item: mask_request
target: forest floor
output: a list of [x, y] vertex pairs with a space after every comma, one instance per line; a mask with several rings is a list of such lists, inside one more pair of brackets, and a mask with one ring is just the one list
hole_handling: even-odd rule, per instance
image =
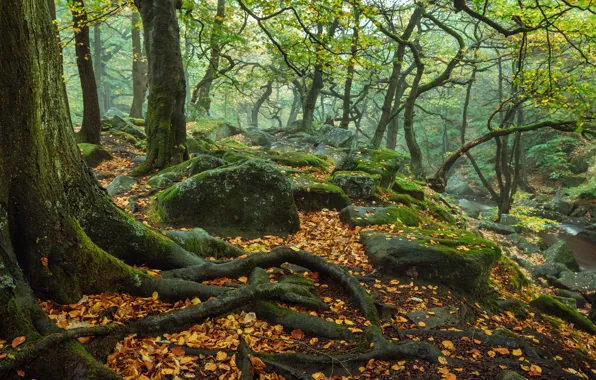
[[[359, 278], [378, 304], [384, 304], [383, 331], [387, 338], [394, 340], [406, 339], [427, 341], [440, 349], [445, 357], [463, 360], [461, 366], [437, 364], [419, 360], [386, 361], [371, 360], [353, 372], [338, 362], [332, 378], [409, 379], [493, 379], [506, 368], [522, 373], [528, 378], [552, 379], [537, 361], [526, 359], [526, 351], [487, 343], [483, 338], [507, 329], [523, 337], [533, 345], [549, 352], [572, 378], [587, 378], [595, 373], [589, 363], [596, 358], [596, 337], [575, 329], [567, 323], [536, 313], [520, 319], [511, 312], [494, 313], [443, 286], [410, 279], [381, 279], [369, 263], [359, 238], [362, 227], [351, 228], [340, 221], [338, 211], [323, 210], [318, 212], [300, 213], [301, 230], [297, 233], [286, 237], [268, 236], [252, 240], [230, 237], [222, 238], [250, 253], [261, 252], [280, 245], [295, 247], [321, 256], [333, 263], [346, 267]], [[271, 325], [254, 314], [241, 312], [210, 319], [187, 330], [157, 337], [129, 336], [117, 344], [106, 365], [127, 379], [195, 378], [200, 379], [240, 379], [235, 352], [243, 340], [253, 352], [298, 352], [327, 356], [358, 351], [360, 343], [309, 336], [300, 330], [287, 331], [280, 325]], [[43, 309], [58, 326], [66, 329], [126, 322], [147, 316], [189, 306], [202, 301], [197, 298], [172, 304], [163, 302], [157, 293], [151, 298], [141, 298], [115, 292], [86, 296], [76, 304], [60, 305], [50, 301], [40, 301]], [[321, 317], [347, 327], [355, 334], [361, 334], [369, 322], [359, 315], [358, 309], [339, 286], [320, 278], [317, 273], [300, 273], [314, 282], [315, 294], [329, 306], [329, 311], [317, 312], [294, 306], [289, 308]], [[103, 163], [94, 171], [105, 188], [116, 175], [129, 174], [136, 164], [132, 159], [143, 154], [139, 149], [105, 136], [104, 146], [114, 154], [114, 159]], [[416, 324], [406, 317], [409, 312], [447, 306], [453, 307], [453, 314], [463, 310], [474, 316], [464, 326], [430, 330], [423, 321]], [[532, 282], [518, 291], [513, 284], [510, 271], [500, 262], [491, 270], [491, 286], [501, 298], [514, 298], [526, 303], [545, 291]], [[129, 197], [150, 191], [144, 178], [129, 192], [113, 197], [115, 203], [127, 210]], [[250, 358], [258, 379], [283, 379], [256, 357]], [[134, 216], [150, 225], [145, 215], [150, 198], [140, 198]], [[214, 279], [205, 284], [246, 284], [247, 277]], [[292, 268], [268, 269], [270, 281], [275, 282], [280, 275], [292, 272]], [[388, 231], [393, 226], [372, 226], [364, 228]], [[314, 373], [312, 379], [327, 379], [323, 373]], [[499, 237], [487, 234], [487, 239], [499, 242]], [[578, 356], [577, 349], [582, 349], [587, 357]], [[159, 276], [159, 271], [146, 268], [155, 276]], [[477, 331], [472, 334], [457, 334], [464, 331]], [[90, 338], [79, 338], [84, 343]]]

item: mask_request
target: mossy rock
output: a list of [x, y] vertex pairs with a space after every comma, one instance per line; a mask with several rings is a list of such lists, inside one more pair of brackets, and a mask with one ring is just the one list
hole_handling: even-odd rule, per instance
[[117, 115], [115, 115], [110, 119], [106, 121], [104, 119], [104, 127], [107, 127], [110, 131], [116, 130], [124, 132], [133, 136], [138, 139], [142, 140], [146, 140], [146, 135], [143, 129], [140, 128], [131, 122]]
[[209, 139], [204, 137], [195, 137], [187, 136], [187, 146], [189, 153], [194, 154], [206, 154], [219, 149], [219, 147], [216, 143]]
[[337, 165], [336, 170], [339, 171], [353, 171], [353, 170], [365, 172], [374, 175], [378, 175], [380, 179], [379, 185], [385, 188], [391, 187], [398, 172], [403, 169], [409, 157], [401, 153], [386, 149], [365, 149], [367, 148], [356, 151], [351, 151], [349, 155]]
[[188, 160], [177, 165], [171, 166], [160, 171], [157, 175], [167, 178], [172, 181], [177, 182], [181, 181], [184, 177], [190, 177], [205, 171], [210, 170], [227, 165], [227, 162], [219, 158], [209, 155], [198, 155]]
[[574, 324], [576, 328], [596, 336], [596, 326], [584, 316], [577, 311], [561, 302], [551, 296], [543, 294], [536, 299], [530, 302], [531, 306], [547, 314], [561, 318], [563, 320]]
[[425, 196], [424, 193], [424, 189], [420, 186], [412, 181], [410, 181], [400, 177], [396, 177], [394, 182], [392, 188], [396, 193], [408, 195], [418, 200], [423, 201]]
[[191, 177], [171, 187], [158, 195], [155, 205], [155, 216], [162, 222], [185, 227], [199, 227], [221, 236], [240, 236], [252, 238], [257, 236], [295, 233], [299, 228], [299, 219], [293, 196], [292, 186], [284, 174], [272, 165], [260, 160], [250, 160], [240, 164], [207, 171]]
[[428, 206], [427, 202], [421, 201], [410, 196], [406, 194], [399, 194], [390, 189], [383, 192], [383, 193], [389, 201], [403, 204], [403, 205], [411, 208], [415, 208], [421, 210], [427, 210]]
[[357, 226], [382, 225], [403, 225], [411, 227], [418, 227], [420, 223], [420, 219], [418, 218], [417, 214], [407, 207], [391, 205], [387, 207], [371, 207], [349, 206], [341, 210], [340, 217], [341, 220], [352, 227]]
[[231, 136], [242, 133], [241, 129], [231, 124], [221, 120], [210, 118], [204, 118], [189, 125], [189, 133], [194, 137], [204, 137], [214, 141], [218, 141]]
[[323, 170], [327, 170], [328, 166], [326, 162], [319, 158], [305, 153], [299, 152], [285, 152], [287, 153], [275, 154], [269, 154], [269, 158], [270, 160], [283, 165], [294, 167], [315, 167]]
[[99, 145], [84, 143], [80, 143], [78, 146], [81, 152], [83, 160], [88, 166], [93, 168], [98, 166], [102, 162], [107, 160], [111, 160], [113, 157], [110, 152], [109, 152]]
[[445, 222], [449, 224], [454, 224], [458, 223], [456, 218], [450, 211], [443, 207], [432, 203], [430, 203], [428, 207], [429, 213], [436, 218], [441, 221]]
[[288, 177], [293, 184], [293, 193], [296, 204], [299, 210], [304, 211], [316, 211], [324, 209], [337, 210], [341, 210], [350, 204], [350, 200], [341, 188], [328, 182], [321, 181], [313, 177], [305, 175], [297, 175]]
[[216, 259], [231, 258], [235, 258], [243, 255], [245, 253], [242, 250], [231, 244], [211, 236], [204, 230], [200, 228], [195, 228], [190, 231], [166, 231], [167, 236], [188, 251], [200, 257], [204, 258], [215, 257]]
[[226, 149], [244, 150], [248, 150], [251, 148], [250, 147], [232, 138], [226, 138], [218, 142], [219, 146]]
[[519, 266], [508, 257], [503, 255], [499, 260], [499, 264], [503, 270], [507, 273], [507, 279], [510, 285], [513, 290], [518, 291], [529, 284], [529, 281], [525, 275], [520, 269]]
[[495, 245], [464, 231], [456, 230], [448, 232], [421, 230], [412, 232], [417, 240], [409, 240], [403, 235], [392, 234], [373, 231], [361, 232], [360, 237], [371, 263], [381, 274], [392, 277], [417, 277], [430, 281], [444, 283], [463, 293], [479, 297], [484, 297], [489, 289], [488, 282], [491, 269], [501, 255], [500, 249]]
[[222, 153], [221, 158], [225, 161], [231, 163], [237, 163], [241, 161], [260, 158], [259, 156], [249, 151], [235, 150], [222, 151], [219, 153]]
[[564, 240], [560, 240], [543, 252], [545, 259], [547, 263], [560, 263], [564, 265], [571, 270], [575, 272], [579, 272], [579, 266], [576, 260], [573, 252]]
[[157, 175], [152, 177], [147, 181], [147, 185], [151, 187], [153, 189], [165, 189], [173, 185], [175, 183], [171, 179], [164, 175], [160, 174]]
[[366, 172], [360, 171], [338, 171], [333, 173], [330, 179], [331, 179], [332, 183], [340, 187], [350, 198], [361, 199], [371, 199], [375, 194], [376, 188], [379, 184], [380, 180], [380, 175], [372, 175]]

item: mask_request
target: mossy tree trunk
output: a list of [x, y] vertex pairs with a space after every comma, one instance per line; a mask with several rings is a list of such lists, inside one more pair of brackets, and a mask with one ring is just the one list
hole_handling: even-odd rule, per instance
[[149, 92], [146, 124], [147, 142], [147, 159], [138, 169], [139, 174], [162, 168], [188, 159], [188, 152], [186, 146], [186, 130], [184, 108], [186, 90], [180, 45], [179, 27], [176, 13], [176, 9], [180, 2], [168, 0], [135, 0], [135, 4], [140, 12], [143, 24], [145, 49], [147, 54], [148, 64], [148, 76]]
[[141, 39], [141, 20], [138, 12], [133, 12], [131, 20], [131, 31], [133, 60], [132, 68], [133, 84], [133, 100], [130, 112], [130, 116], [134, 118], [143, 118], [142, 107], [144, 103], [147, 90], [147, 69], [146, 58], [142, 48]]
[[269, 81], [264, 87], [265, 91], [259, 98], [255, 104], [251, 112], [251, 124], [256, 127], [258, 127], [258, 118], [262, 105], [268, 100], [272, 93], [272, 86], [273, 82]]
[[70, 0], [69, 5], [71, 10], [75, 32], [75, 43], [76, 61], [79, 74], [82, 92], [83, 104], [83, 120], [81, 129], [77, 136], [77, 140], [81, 142], [95, 144], [100, 144], [101, 124], [99, 102], [95, 76], [91, 56], [88, 13], [83, 0]]

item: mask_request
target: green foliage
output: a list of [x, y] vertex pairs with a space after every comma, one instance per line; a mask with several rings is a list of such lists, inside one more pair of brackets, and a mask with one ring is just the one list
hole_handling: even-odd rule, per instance
[[568, 153], [571, 149], [579, 145], [579, 141], [577, 138], [564, 136], [556, 136], [555, 138], [547, 140], [545, 142], [534, 145], [528, 151], [528, 157], [533, 159], [538, 170], [543, 173], [548, 174], [549, 179], [556, 180], [572, 174], [572, 165], [569, 160]]

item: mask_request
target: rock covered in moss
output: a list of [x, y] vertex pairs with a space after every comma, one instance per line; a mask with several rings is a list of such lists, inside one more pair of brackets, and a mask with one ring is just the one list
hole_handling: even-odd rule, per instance
[[159, 174], [152, 177], [147, 181], [147, 185], [154, 189], [165, 189], [173, 185], [174, 183], [171, 179], [164, 175], [160, 174]]
[[85, 143], [79, 143], [78, 146], [81, 152], [82, 157], [84, 161], [88, 166], [93, 168], [98, 166], [102, 162], [107, 160], [111, 160], [113, 157], [110, 152], [104, 149], [102, 146], [93, 144]]
[[479, 228], [484, 229], [498, 233], [498, 234], [507, 235], [516, 233], [516, 231], [514, 227], [505, 225], [498, 223], [488, 221], [484, 221], [480, 223], [479, 224]]
[[214, 169], [228, 164], [227, 162], [219, 158], [209, 155], [202, 154], [194, 157], [189, 160], [173, 166], [171, 166], [160, 171], [157, 176], [165, 177], [172, 181], [177, 182], [181, 181], [184, 177], [190, 177], [205, 171]]
[[210, 232], [225, 236], [238, 236], [251, 237], [269, 235], [295, 233], [299, 228], [299, 220], [291, 185], [285, 175], [272, 165], [259, 160], [250, 160], [239, 164], [207, 171], [188, 178], [164, 191], [156, 198], [155, 209], [157, 217], [163, 222], [179, 226], [200, 227]]
[[211, 236], [204, 230], [200, 228], [194, 228], [189, 231], [166, 231], [167, 236], [188, 251], [200, 257], [206, 258], [213, 257], [217, 259], [238, 257], [244, 254], [242, 250], [231, 244]]
[[415, 324], [420, 327], [420, 322], [424, 323], [423, 328], [427, 330], [438, 328], [453, 327], [462, 325], [467, 320], [471, 317], [473, 318], [473, 313], [468, 313], [465, 311], [453, 306], [448, 306], [444, 307], [438, 307], [425, 310], [418, 310], [407, 313], [407, 317]]
[[269, 159], [277, 163], [288, 166], [295, 167], [308, 167], [306, 166], [314, 167], [325, 170], [327, 169], [328, 165], [325, 161], [315, 156], [308, 154], [300, 152], [288, 152], [279, 154], [270, 153], [268, 156]]
[[219, 149], [216, 143], [211, 140], [210, 139], [198, 136], [187, 136], [187, 147], [190, 154], [207, 154], [215, 150]]
[[579, 271], [579, 266], [570, 247], [562, 240], [560, 240], [543, 252], [545, 259], [547, 263], [560, 263], [565, 265], [569, 269], [573, 271]]
[[108, 120], [104, 120], [104, 126], [111, 130], [115, 130], [124, 132], [133, 136], [138, 139], [142, 140], [146, 139], [146, 135], [144, 131], [140, 128], [129, 121], [117, 115]]
[[405, 194], [410, 196], [418, 200], [424, 200], [424, 189], [419, 185], [413, 182], [401, 177], [397, 177], [392, 187], [393, 191], [400, 194]]
[[580, 293], [567, 290], [563, 289], [555, 289], [555, 294], [560, 297], [569, 298], [575, 299], [575, 303], [578, 308], [582, 308], [586, 306], [587, 302], [586, 298], [581, 294]]
[[596, 326], [584, 316], [569, 306], [562, 303], [558, 300], [551, 296], [543, 294], [536, 299], [530, 302], [531, 306], [547, 314], [558, 317], [567, 322], [573, 323], [576, 328], [587, 332], [596, 335]]
[[[596, 291], [596, 272], [587, 271], [577, 272], [573, 272], [568, 270], [564, 270], [553, 280], [553, 284], [558, 287], [569, 290], [586, 294]], [[555, 264], [559, 266], [563, 264]]]
[[380, 177], [377, 175], [372, 175], [366, 172], [360, 171], [336, 171], [331, 178], [332, 183], [340, 187], [350, 198], [359, 199], [371, 199], [375, 194], [376, 188], [380, 181]]
[[352, 150], [344, 159], [337, 163], [336, 171], [361, 171], [372, 175], [376, 175], [380, 177], [380, 186], [387, 188], [392, 186], [398, 172], [403, 169], [409, 157], [403, 154], [387, 149], [370, 149], [364, 148], [360, 150]]
[[190, 133], [193, 137], [204, 137], [214, 141], [217, 141], [232, 136], [242, 133], [241, 129], [225, 121], [206, 117], [189, 125]]
[[318, 144], [326, 145], [341, 148], [350, 148], [355, 141], [355, 136], [353, 132], [349, 130], [328, 125], [325, 125], [318, 131], [315, 142]]
[[114, 178], [112, 182], [108, 185], [106, 189], [109, 195], [115, 195], [119, 194], [124, 193], [131, 190], [133, 186], [137, 184], [137, 180], [131, 176], [118, 176]]
[[416, 213], [407, 207], [391, 205], [387, 207], [371, 207], [349, 206], [341, 210], [340, 215], [341, 220], [352, 227], [357, 226], [380, 225], [390, 225], [394, 224], [415, 227], [419, 225], [420, 221]]
[[421, 231], [419, 235], [415, 235], [415, 240], [409, 240], [402, 235], [390, 234], [373, 231], [364, 231], [360, 236], [366, 252], [371, 262], [378, 271], [384, 275], [418, 277], [427, 280], [446, 284], [462, 292], [482, 297], [488, 289], [488, 280], [491, 268], [496, 263], [500, 256], [500, 249], [493, 244], [463, 231], [455, 231], [448, 233], [440, 231]]
[[341, 188], [333, 184], [319, 180], [313, 177], [305, 175], [296, 175], [289, 178], [293, 185], [294, 199], [299, 210], [304, 211], [315, 211], [325, 209], [336, 210], [340, 210], [350, 204], [350, 200]]
[[244, 130], [243, 133], [247, 140], [249, 145], [256, 146], [271, 147], [271, 146], [275, 138], [270, 134], [264, 131], [255, 128]]

